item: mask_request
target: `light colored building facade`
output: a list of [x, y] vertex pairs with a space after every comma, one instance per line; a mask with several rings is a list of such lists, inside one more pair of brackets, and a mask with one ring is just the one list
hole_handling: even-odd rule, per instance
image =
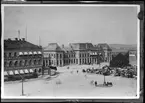
[[131, 64], [133, 66], [137, 66], [137, 50], [129, 50], [129, 64]]
[[13, 40], [9, 39], [8, 40], [4, 40], [4, 72], [5, 76], [10, 76], [21, 75], [30, 74], [34, 72], [41, 73], [42, 71], [42, 62], [43, 64], [42, 59], [43, 59], [42, 48], [39, 46], [33, 44], [26, 41], [25, 40], [24, 38], [20, 39], [15, 38], [17, 39]]
[[[98, 57], [101, 57], [102, 58], [101, 62], [104, 62], [104, 58], [107, 58], [107, 61], [110, 61], [111, 59], [111, 50], [109, 49], [100, 49], [100, 48], [95, 46], [91, 43], [70, 43], [67, 47], [63, 45], [61, 46], [60, 46], [56, 43], [49, 43], [51, 44], [47, 44], [49, 45], [43, 49], [44, 60], [43, 61], [45, 66], [51, 65], [53, 66], [57, 66], [72, 65], [76, 64], [80, 65], [87, 64], [97, 64], [98, 62]], [[107, 55], [105, 54], [107, 51]]]
[[102, 54], [103, 56], [103, 61], [106, 62], [110, 62], [112, 59], [112, 50], [107, 43], [101, 43], [95, 46], [98, 48], [98, 51], [99, 49]]
[[64, 57], [64, 52], [59, 46], [57, 43], [51, 43], [49, 44], [48, 45], [48, 46], [44, 48], [43, 47], [43, 51], [44, 61], [43, 59], [44, 66], [50, 66], [48, 65], [55, 66], [63, 66], [64, 64], [63, 60], [64, 61], [63, 57], [64, 59], [63, 55]]

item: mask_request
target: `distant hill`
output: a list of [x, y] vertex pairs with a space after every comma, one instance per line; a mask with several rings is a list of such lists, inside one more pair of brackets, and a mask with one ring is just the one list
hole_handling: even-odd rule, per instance
[[137, 50], [137, 44], [109, 44], [110, 48], [113, 49], [127, 50]]

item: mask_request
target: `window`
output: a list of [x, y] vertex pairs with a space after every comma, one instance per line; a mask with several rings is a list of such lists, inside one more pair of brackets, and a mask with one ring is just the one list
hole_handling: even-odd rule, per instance
[[4, 57], [6, 57], [6, 53], [4, 53]]
[[19, 65], [22, 66], [22, 61], [21, 62], [20, 60]]
[[9, 67], [12, 67], [12, 61], [9, 62]]
[[24, 64], [26, 67], [27, 63], [27, 60], [25, 60]]
[[35, 61], [34, 59], [34, 65], [38, 64], [37, 63], [36, 59]]
[[17, 55], [16, 51], [14, 54], [14, 57], [18, 56]]
[[5, 60], [4, 65], [5, 68], [7, 64], [7, 63]]
[[32, 63], [31, 59], [29, 62], [29, 65], [33, 64]]
[[54, 59], [56, 57], [54, 53]]
[[13, 56], [11, 55], [13, 54], [9, 53], [9, 57]]
[[[41, 60], [38, 60], [38, 64], [40, 65], [41, 64]], [[48, 60], [47, 63], [48, 65]]]
[[18, 66], [18, 61], [15, 61], [14, 65], [15, 67]]

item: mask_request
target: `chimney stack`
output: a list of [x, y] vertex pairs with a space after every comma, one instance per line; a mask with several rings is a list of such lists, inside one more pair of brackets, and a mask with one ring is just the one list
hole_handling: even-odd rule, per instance
[[25, 41], [25, 38], [22, 38], [22, 41]]
[[8, 37], [8, 41], [11, 41], [10, 37], [9, 39]]
[[63, 43], [62, 48], [64, 48], [64, 44]]
[[18, 38], [15, 38], [15, 41], [18, 41]]

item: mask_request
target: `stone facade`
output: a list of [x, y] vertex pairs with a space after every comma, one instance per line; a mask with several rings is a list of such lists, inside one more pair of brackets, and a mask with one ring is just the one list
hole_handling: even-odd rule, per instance
[[42, 48], [36, 45], [30, 43], [24, 40], [26, 39], [22, 38], [24, 39], [19, 39], [18, 41], [17, 37], [15, 40], [7, 39], [9, 40], [4, 40], [4, 69], [5, 75], [17, 75], [21, 74], [19, 75], [28, 74], [34, 72], [36, 72], [41, 73], [42, 69], [43, 60], [42, 62], [43, 57], [42, 52]]
[[60, 46], [56, 43], [49, 43], [51, 44], [47, 44], [49, 45], [43, 49], [44, 59], [43, 61], [45, 66], [51, 65], [53, 66], [57, 66], [72, 65], [76, 64], [80, 65], [85, 64], [96, 64], [98, 63], [98, 59], [99, 57], [101, 58], [101, 62], [104, 62], [106, 57], [106, 62], [109, 62], [111, 59], [111, 50], [106, 43], [107, 49], [100, 49], [102, 45], [99, 47], [100, 46], [95, 46], [91, 43], [71, 43], [67, 46], [61, 45], [63, 46]]

